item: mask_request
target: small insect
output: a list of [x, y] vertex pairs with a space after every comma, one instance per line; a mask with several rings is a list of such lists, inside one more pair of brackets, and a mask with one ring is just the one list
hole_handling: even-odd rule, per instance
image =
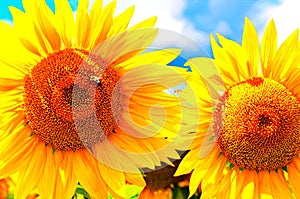
[[96, 82], [100, 87], [101, 85], [101, 75], [100, 77], [94, 76], [90, 76], [89, 79], [91, 82]]

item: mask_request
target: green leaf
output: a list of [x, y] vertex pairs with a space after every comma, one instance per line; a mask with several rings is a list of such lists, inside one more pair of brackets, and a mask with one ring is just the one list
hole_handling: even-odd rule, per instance
[[90, 199], [91, 199], [87, 191], [82, 187], [79, 186], [81, 185], [78, 185], [76, 191], [75, 192], [75, 196], [76, 194], [79, 195], [83, 195], [85, 198]]
[[184, 199], [188, 198], [189, 194], [189, 189], [186, 187], [179, 187], [178, 185], [174, 185], [173, 190], [172, 188], [173, 195], [172, 193], [173, 197], [171, 198], [176, 199]]
[[8, 197], [5, 199], [14, 199], [14, 194], [10, 194], [6, 196]]
[[288, 166], [284, 166], [283, 168], [282, 166], [282, 170], [288, 172], [287, 167]]
[[[125, 188], [126, 192], [125, 199], [138, 199], [140, 194], [143, 189], [144, 188], [139, 186], [133, 185], [125, 185]], [[108, 196], [108, 199], [114, 199], [110, 193]]]
[[126, 185], [126, 194], [125, 199], [138, 199], [138, 198], [140, 194], [143, 189], [144, 188], [139, 186], [133, 185]]

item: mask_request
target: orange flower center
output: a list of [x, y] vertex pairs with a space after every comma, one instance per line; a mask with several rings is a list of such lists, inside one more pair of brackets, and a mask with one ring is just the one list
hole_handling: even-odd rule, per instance
[[[90, 146], [100, 141], [117, 127], [114, 117], [120, 112], [121, 106], [116, 105], [112, 110], [112, 94], [114, 91], [114, 101], [120, 101], [120, 91], [114, 88], [120, 77], [115, 70], [107, 65], [101, 57], [93, 55], [88, 56], [88, 52], [84, 50], [70, 49], [65, 49], [50, 55], [35, 66], [32, 70], [30, 74], [25, 77], [25, 112], [26, 120], [33, 132], [41, 141], [57, 150], [75, 150]], [[102, 131], [95, 131], [95, 125], [99, 125]]]
[[299, 152], [300, 140], [300, 104], [298, 99], [283, 85], [273, 80], [265, 78], [254, 78], [240, 83], [228, 89], [224, 97], [225, 101], [220, 105], [215, 113], [217, 116], [217, 121], [223, 121], [219, 128], [221, 130], [216, 132], [220, 148], [223, 154], [227, 157], [229, 162], [238, 167], [255, 170], [272, 170], [282, 168], [289, 164], [292, 158]]

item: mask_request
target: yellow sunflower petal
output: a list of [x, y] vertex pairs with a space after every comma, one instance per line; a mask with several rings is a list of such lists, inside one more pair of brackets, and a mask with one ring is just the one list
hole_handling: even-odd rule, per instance
[[35, 47], [33, 43], [25, 39], [21, 38], [20, 37], [20, 41], [24, 46], [25, 48], [35, 55], [42, 56], [42, 52], [41, 54], [39, 50], [36, 46]]
[[[43, 22], [42, 24], [40, 23], [41, 17], [50, 18], [49, 20], [52, 24], [54, 20], [54, 15], [52, 11], [47, 5], [45, 1], [33, 1], [35, 2], [24, 0], [23, 2], [23, 6], [25, 10], [26, 14], [25, 15], [29, 18], [31, 18], [30, 22], [31, 21], [32, 21], [29, 27], [33, 26], [34, 27], [30, 30], [34, 30], [33, 34], [37, 35], [37, 37], [39, 44], [42, 48], [45, 53], [48, 54], [53, 52], [53, 49], [50, 42], [49, 42], [47, 36], [46, 38], [47, 33], [43, 32]], [[53, 35], [53, 26], [51, 31], [51, 33], [49, 34]], [[42, 14], [40, 14], [42, 11], [44, 16], [39, 16]], [[56, 37], [58, 35], [56, 34], [55, 34]]]
[[[16, 127], [16, 129], [11, 128], [11, 129], [8, 130], [15, 131], [9, 135], [1, 140], [1, 149], [0, 160], [5, 162], [16, 157], [16, 156], [20, 156], [20, 154], [22, 154], [26, 153], [25, 149], [28, 149], [29, 146], [28, 145], [32, 144], [33, 141], [29, 141], [28, 137], [30, 132], [30, 128], [20, 129], [20, 126], [13, 125], [10, 127]], [[18, 144], [21, 143], [22, 143], [22, 145]]]
[[3, 91], [8, 90], [6, 91], [10, 90], [15, 89], [18, 87], [23, 86], [24, 82], [24, 80], [9, 79], [7, 78], [1, 78], [0, 81], [1, 90]]
[[228, 39], [224, 37], [221, 35], [217, 34], [219, 40], [223, 50], [222, 49], [225, 58], [228, 59], [228, 62], [231, 63], [227, 70], [230, 71], [229, 67], [230, 68], [232, 67], [231, 71], [233, 69], [236, 76], [238, 73], [239, 81], [244, 80], [250, 78], [247, 62], [248, 55], [247, 54], [246, 49], [241, 46], [236, 42]]
[[249, 198], [255, 198], [254, 195], [255, 191], [254, 190], [254, 183], [252, 182], [249, 183], [244, 185], [243, 190], [243, 192], [241, 196], [243, 196], [240, 198], [246, 198], [244, 199]]
[[91, 29], [91, 23], [90, 18], [88, 12], [88, 0], [80, 0], [78, 4], [75, 26], [75, 46], [81, 48], [89, 48], [89, 43], [90, 37], [89, 37]]
[[57, 18], [57, 22], [59, 23], [60, 29], [59, 27], [60, 32], [59, 33], [65, 47], [72, 47], [72, 40], [74, 37], [74, 30], [75, 26], [74, 21], [74, 17], [72, 9], [68, 1], [66, 0], [55, 0], [55, 15]]
[[[226, 167], [225, 171], [223, 170], [221, 170], [225, 167], [227, 159], [223, 157], [215, 157], [214, 161], [213, 159], [214, 165], [212, 162], [211, 165], [206, 168], [205, 167], [206, 171], [205, 175], [203, 178], [207, 180], [208, 182], [212, 183], [217, 180], [222, 178], [223, 174], [226, 173], [226, 175], [230, 175], [227, 173], [229, 173], [233, 170], [228, 170]], [[234, 177], [234, 179], [236, 175], [235, 172], [232, 172], [232, 174]], [[201, 165], [197, 168], [200, 168], [201, 170]]]
[[271, 180], [270, 173], [267, 171], [261, 171], [258, 173], [259, 181], [255, 183], [259, 183], [260, 185], [261, 194], [267, 195], [271, 196], [272, 194], [271, 185], [272, 187], [271, 183], [272, 179]]
[[135, 67], [140, 65], [141, 66], [152, 63], [155, 64], [164, 64], [169, 63], [175, 59], [177, 57], [178, 57], [182, 50], [180, 49], [171, 48], [169, 49], [157, 50], [155, 51], [144, 53], [139, 56], [136, 56], [129, 59], [119, 64], [120, 70], [125, 70], [122, 74], [131, 69]]
[[[138, 173], [140, 171], [136, 170], [136, 165], [138, 165], [138, 167], [148, 167], [152, 169], [153, 168], [154, 170], [155, 165], [160, 165], [159, 158], [154, 147], [148, 143], [149, 139], [149, 138], [144, 139], [140, 138], [140, 139], [133, 137], [124, 133], [120, 129], [116, 129], [118, 133], [116, 136], [111, 135], [113, 136], [110, 137], [110, 141], [115, 145], [120, 148], [124, 145], [131, 146], [126, 148], [127, 149], [120, 154], [116, 152], [114, 148], [113, 149], [111, 145], [109, 145], [109, 147], [113, 153], [114, 154], [116, 154], [116, 159], [122, 158], [123, 156], [124, 160], [129, 160], [130, 164], [121, 165], [120, 162], [109, 162], [108, 160], [109, 165], [116, 165], [115, 169], [116, 168], [122, 168], [122, 169], [130, 171], [134, 173]], [[119, 135], [122, 139], [116, 139]], [[126, 145], [130, 143], [132, 143], [130, 145]], [[106, 160], [105, 163], [107, 164]]]
[[292, 33], [283, 43], [279, 48], [274, 58], [272, 66], [272, 75], [271, 77], [276, 80], [280, 80], [280, 77], [284, 75], [291, 66], [291, 65], [293, 62], [295, 57], [298, 44], [298, 29]]
[[257, 33], [254, 26], [253, 25], [249, 20], [247, 17], [245, 20], [245, 24], [243, 37], [242, 42], [242, 48], [244, 48], [248, 58], [246, 64], [249, 77], [255, 77], [258, 75], [258, 71], [259, 51], [259, 42]]
[[51, 147], [46, 147], [44, 156], [45, 162], [44, 171], [40, 177], [40, 179], [41, 179], [39, 184], [38, 187], [40, 191], [41, 198], [51, 198], [53, 194], [53, 189], [54, 191], [56, 178], [58, 172], [58, 168], [56, 164], [55, 166], [55, 162], [53, 150]]
[[[288, 179], [289, 181], [294, 194], [295, 194], [296, 198], [299, 198], [300, 196], [300, 188], [298, 183], [300, 178], [300, 172], [295, 164], [295, 162], [290, 163], [287, 167], [288, 171]], [[299, 160], [295, 160], [298, 161], [299, 163]]]
[[132, 6], [126, 9], [126, 10], [116, 17], [114, 19], [113, 24], [109, 31], [107, 35], [107, 37], [111, 37], [120, 33], [124, 32], [126, 29], [133, 15], [135, 6]]
[[272, 195], [274, 198], [275, 199], [279, 199], [283, 196], [286, 198], [290, 198], [290, 199], [294, 198], [291, 193], [290, 189], [286, 180], [284, 176], [282, 171], [280, 170], [277, 171], [279, 172], [274, 171], [270, 171], [270, 176], [272, 180], [272, 183], [270, 183], [274, 186], [271, 186], [272, 194]]
[[[23, 77], [28, 71], [28, 66], [26, 66], [26, 64], [30, 64], [35, 62], [36, 56], [26, 50], [26, 48], [22, 47], [19, 39], [14, 28], [7, 24], [1, 21], [0, 24], [1, 31], [0, 36], [0, 52], [2, 56], [0, 59], [1, 67], [0, 66], [1, 75], [0, 77], [11, 78]], [[19, 55], [18, 59], [14, 59], [16, 54], [20, 54]]]
[[93, 197], [101, 199], [107, 199], [108, 195], [108, 193], [104, 191], [102, 191], [106, 189], [106, 185], [100, 175], [100, 173], [98, 169], [97, 168], [97, 164], [95, 159], [88, 158], [87, 156], [90, 156], [87, 151], [83, 151], [80, 153], [76, 154], [76, 160], [74, 164], [74, 168], [76, 177], [78, 178], [80, 183], [87, 191], [91, 197]]
[[194, 150], [192, 151], [191, 151], [183, 158], [181, 162], [185, 162], [181, 164], [180, 164], [175, 173], [174, 176], [178, 176], [189, 173], [194, 169], [193, 167], [196, 163], [197, 159], [198, 159], [196, 155], [195, 157], [195, 154], [190, 153], [195, 151]]
[[[254, 185], [254, 198], [260, 198], [258, 197], [262, 196], [262, 187], [259, 174], [258, 175], [256, 171], [252, 171], [251, 173], [253, 177], [254, 181], [253, 179]], [[251, 179], [251, 176], [250, 177]]]
[[77, 183], [77, 179], [75, 178], [75, 174], [73, 168], [73, 161], [74, 156], [73, 152], [67, 152], [61, 157], [57, 157], [56, 161], [60, 159], [61, 163], [60, 168], [59, 166], [59, 171], [57, 174], [55, 185], [55, 189], [53, 193], [53, 198], [71, 198], [74, 194], [76, 189]]
[[15, 197], [18, 198], [24, 198], [31, 193], [38, 184], [40, 180], [40, 176], [42, 175], [44, 171], [45, 161], [45, 147], [43, 143], [40, 143], [35, 146], [35, 149], [28, 161], [33, 162], [35, 163], [33, 164], [26, 164], [26, 166], [21, 169], [19, 175], [17, 184], [15, 190]]
[[[30, 133], [27, 132], [31, 131], [27, 128], [24, 128], [24, 126], [23, 119], [21, 114], [17, 114], [13, 115], [8, 115], [11, 117], [7, 120], [1, 120], [5, 123], [3, 124], [1, 124], [1, 129], [4, 135], [7, 135], [3, 138], [11, 139], [11, 144], [18, 141], [15, 140], [21, 141], [23, 139], [23, 140], [29, 137]], [[4, 144], [6, 145], [5, 141]], [[17, 140], [20, 139], [22, 139], [21, 140]]]
[[[123, 77], [121, 81], [122, 81], [122, 85], [127, 85], [123, 87], [125, 95], [129, 95], [136, 94], [141, 96], [146, 93], [150, 93], [154, 91], [160, 92], [158, 97], [153, 96], [153, 98], [157, 98], [159, 100], [161, 96], [163, 99], [167, 99], [174, 100], [174, 98], [167, 94], [162, 92], [164, 90], [169, 89], [182, 84], [186, 81], [183, 74], [187, 69], [178, 69], [174, 67], [168, 66], [170, 67], [165, 67], [160, 65], [154, 64], [148, 64], [146, 65], [140, 65], [132, 70], [128, 71]], [[166, 79], [163, 79], [164, 75], [166, 75], [170, 78]], [[137, 91], [133, 93], [138, 88], [140, 92]]]
[[[121, 171], [116, 170], [99, 162], [98, 165], [101, 175], [104, 180], [113, 191], [114, 189], [114, 193], [122, 197], [126, 196], [125, 195], [125, 176], [123, 172]], [[113, 176], [113, 180], [112, 178]]]
[[146, 183], [141, 173], [125, 173], [125, 177], [126, 181], [130, 183], [130, 184], [134, 184], [134, 185], [142, 187], [146, 186]]
[[[212, 48], [214, 55], [215, 59], [215, 63], [217, 67], [223, 75], [227, 77], [223, 79], [223, 80], [226, 86], [232, 85], [240, 81], [239, 73], [238, 64], [236, 60], [230, 54], [225, 51], [222, 50], [222, 49], [217, 43], [213, 37], [212, 35], [211, 37], [211, 42]], [[219, 37], [220, 40], [223, 37]], [[233, 67], [228, 67], [228, 66], [232, 66]]]
[[[8, 175], [12, 174], [16, 172], [20, 169], [21, 166], [25, 165], [26, 161], [29, 157], [29, 153], [32, 152], [34, 146], [33, 145], [34, 141], [29, 142], [21, 143], [22, 144], [23, 144], [19, 151], [17, 151], [17, 152], [12, 149], [9, 151], [13, 152], [10, 157], [5, 159], [2, 159], [0, 160], [5, 162], [1, 162], [0, 167], [0, 177], [4, 177]], [[8, 152], [7, 155], [10, 155]]]
[[[114, 190], [115, 190], [118, 195], [123, 196], [125, 195], [124, 189], [125, 183], [125, 176], [123, 172], [127, 170], [125, 170], [119, 169], [123, 167], [121, 166], [120, 165], [121, 161], [118, 161], [118, 155], [119, 153], [113, 148], [112, 144], [107, 141], [104, 141], [101, 145], [97, 144], [95, 146], [94, 151], [97, 153], [95, 154], [99, 161], [98, 162], [98, 166], [101, 176], [105, 181], [108, 185], [110, 187]], [[100, 151], [103, 146], [107, 150], [105, 151]], [[113, 179], [110, 178], [113, 176]], [[96, 148], [99, 147], [99, 149]]]
[[[44, 10], [40, 9], [38, 9], [37, 15], [37, 22], [39, 25], [40, 30], [42, 34], [43, 34], [45, 39], [47, 39], [48, 42], [51, 47], [51, 49], [56, 50], [60, 50], [61, 44], [61, 39], [59, 34], [56, 28], [50, 18], [46, 15]], [[49, 52], [51, 52], [50, 50]]]
[[6, 85], [5, 83], [2, 87], [7, 89], [11, 87], [19, 87], [18, 84], [18, 82], [22, 82], [24, 80], [21, 80], [24, 75], [28, 70], [28, 68], [20, 66], [21, 67], [13, 65], [15, 64], [10, 64], [6, 61], [8, 60], [0, 60], [1, 67], [0, 68], [1, 75], [0, 76], [2, 82], [7, 80], [8, 81]]
[[33, 15], [30, 17], [35, 17], [33, 13], [35, 13], [35, 10], [37, 2], [36, 0], [32, 1], [28, 0], [22, 0], [22, 4], [25, 11], [25, 13], [29, 14], [27, 15]]
[[[8, 48], [9, 49], [11, 48], [11, 44], [14, 48], [16, 44], [17, 46], [18, 44], [18, 40], [17, 42], [16, 37], [17, 37], [14, 31], [13, 27], [12, 27], [8, 24], [2, 21], [0, 21], [0, 27], [2, 31], [0, 33], [0, 45], [1, 43], [0, 49], [3, 50]], [[9, 8], [13, 10], [13, 8], [11, 7]]]
[[36, 6], [39, 8], [34, 10], [35, 11], [37, 15], [36, 17], [38, 17], [38, 13], [40, 9], [48, 18], [49, 18], [52, 23], [56, 23], [56, 20], [54, 20], [55, 16], [55, 15], [50, 7], [48, 6], [46, 1], [35, 1], [37, 2]]
[[[134, 173], [138, 173], [140, 172], [137, 167], [137, 162], [142, 162], [143, 164], [147, 165], [149, 160], [150, 161], [152, 160], [148, 157], [144, 158], [142, 161], [140, 160], [135, 160], [131, 155], [132, 150], [131, 152], [128, 148], [122, 150], [117, 147], [123, 148], [123, 146], [127, 146], [127, 143], [133, 143], [132, 140], [127, 140], [124, 136], [119, 134], [120, 130], [116, 129], [117, 134], [115, 135], [117, 136], [110, 136], [110, 139], [111, 143], [107, 141], [105, 141], [104, 145], [100, 146], [96, 144], [93, 149], [93, 153], [97, 159], [103, 163], [103, 164], [111, 166], [111, 167], [121, 171], [128, 171]], [[107, 153], [103, 154], [102, 147], [105, 147], [109, 153]], [[121, 136], [122, 140], [117, 139], [118, 136]], [[133, 147], [138, 148], [134, 144]], [[114, 158], [110, 158], [113, 154]], [[115, 161], [113, 160], [123, 160], [121, 161]], [[111, 155], [108, 158], [107, 154]]]
[[158, 30], [154, 29], [140, 29], [138, 30], [128, 31], [106, 40], [95, 48], [92, 52], [92, 54], [99, 55], [104, 59], [111, 65], [117, 67], [118, 64], [125, 61], [134, 56], [138, 54], [151, 44], [156, 36]]
[[[21, 11], [13, 7], [9, 7], [11, 13], [13, 18], [13, 20], [15, 27], [16, 32], [20, 33], [21, 37], [21, 42], [23, 42], [26, 48], [32, 52], [37, 55], [46, 55], [44, 51], [42, 49], [40, 45], [36, 35], [34, 31], [33, 24], [32, 20], [25, 14]], [[31, 38], [30, 41], [27, 39], [22, 39], [25, 38]]]
[[[113, 16], [116, 8], [116, 1], [113, 1], [108, 4], [102, 11], [101, 9], [102, 5], [102, 1], [96, 1], [96, 2], [92, 9], [91, 14], [91, 26], [92, 30], [91, 35], [91, 48], [95, 48], [96, 47], [108, 38], [108, 34], [114, 22], [113, 20]], [[98, 6], [100, 7], [95, 7]]]
[[53, 52], [50, 50], [58, 50], [60, 49], [61, 41], [60, 37], [56, 29], [57, 28], [56, 19], [54, 14], [50, 8], [46, 3], [45, 1], [37, 1], [35, 9], [35, 16], [34, 23], [37, 28], [44, 37], [45, 39], [44, 43], [48, 48], [48, 52]]
[[235, 188], [236, 193], [235, 193], [237, 197], [246, 198], [244, 197], [243, 197], [244, 193], [243, 188], [252, 181], [253, 181], [253, 175], [250, 174], [252, 174], [251, 171], [246, 170], [242, 172], [238, 172], [236, 178], [237, 183], [236, 186], [236, 190]]
[[99, 17], [102, 11], [103, 1], [104, 0], [96, 0], [93, 5], [91, 9], [90, 15], [91, 17], [91, 21], [97, 21], [97, 17]]
[[263, 35], [262, 40], [261, 57], [261, 61], [262, 71], [265, 77], [267, 77], [270, 75], [272, 67], [272, 63], [277, 50], [277, 33], [274, 21], [272, 20], [271, 20], [268, 25]]
[[299, 95], [300, 91], [300, 82], [297, 80], [299, 80], [300, 68], [292, 68], [294, 69], [290, 69], [287, 73], [285, 77], [284, 79], [283, 77], [283, 84], [288, 88], [294, 93], [297, 95]]
[[[143, 167], [147, 167], [153, 170], [155, 166], [160, 166], [162, 161], [168, 164], [172, 164], [169, 158], [178, 159], [180, 158], [178, 154], [174, 149], [176, 148], [169, 143], [171, 142], [165, 139], [165, 138], [158, 135], [152, 135], [146, 138], [145, 135], [141, 135], [137, 133], [132, 135], [132, 132], [127, 130], [132, 129], [122, 125], [122, 130], [117, 129], [118, 134], [114, 136], [110, 136], [110, 140], [114, 143], [119, 147], [121, 147], [125, 144], [133, 143], [123, 152], [125, 153], [123, 156], [124, 158], [128, 157], [130, 161], [136, 165], [140, 168]], [[130, 168], [129, 172], [130, 171], [134, 173], [138, 173], [138, 171], [129, 167], [131, 165], [125, 164], [125, 170]], [[122, 140], [117, 139], [117, 137], [121, 137], [122, 135]], [[159, 132], [163, 134], [165, 133]], [[149, 144], [154, 143], [156, 144]]]
[[[221, 168], [224, 168], [226, 162], [226, 158], [219, 157], [219, 153], [221, 152], [215, 148], [203, 159], [198, 159], [198, 161], [193, 163], [191, 162], [190, 166], [194, 169], [193, 174], [195, 171], [194, 178], [192, 173], [192, 175], [190, 181], [190, 196], [195, 193], [195, 191], [200, 184], [201, 180], [206, 181], [201, 183], [203, 183], [211, 186], [216, 183], [218, 183], [218, 179], [221, 179], [223, 176], [223, 172]], [[182, 174], [186, 173], [185, 168], [186, 168], [185, 163], [185, 159], [183, 159], [174, 175], [177, 176], [180, 174]], [[193, 182], [192, 187], [191, 186], [191, 182], [192, 184]], [[212, 194], [214, 193], [209, 193]]]
[[[1, 101], [4, 103], [0, 105], [0, 110], [3, 110], [3, 114], [2, 116], [4, 119], [4, 115], [7, 109], [9, 109], [13, 112], [12, 110], [18, 110], [13, 108], [16, 108], [13, 106], [16, 106], [21, 105], [23, 101], [22, 98], [22, 88], [18, 87], [13, 91], [8, 91], [7, 93], [1, 92]], [[4, 87], [4, 91], [6, 89], [7, 87]], [[20, 114], [18, 113], [16, 112], [16, 114]], [[10, 117], [6, 117], [7, 119]], [[11, 106], [11, 107], [8, 106], [12, 105]]]
[[158, 17], [153, 16], [155, 17], [152, 17], [141, 22], [129, 28], [128, 30], [132, 30], [140, 28], [151, 28], [155, 25], [157, 18]]
[[97, 17], [100, 16], [102, 9], [103, 4], [103, 0], [96, 0], [93, 5], [90, 12], [91, 21], [95, 21], [95, 22], [97, 21]]
[[[214, 188], [218, 190], [217, 191], [216, 198], [222, 198], [220, 197], [229, 198], [236, 198], [235, 195], [235, 184], [236, 174], [235, 170], [230, 170], [228, 173], [221, 178], [218, 184], [218, 185]], [[204, 189], [203, 191], [205, 191]], [[251, 187], [250, 188], [251, 190]]]
[[197, 155], [195, 158], [194, 153], [192, 157], [192, 154], [188, 153], [183, 159], [181, 162], [181, 163], [177, 169], [174, 175], [174, 176], [178, 176], [189, 173], [195, 169], [196, 167], [197, 169], [197, 165], [201, 163], [198, 163], [197, 160]]
[[190, 191], [189, 196], [190, 197], [194, 194], [199, 186], [201, 181], [202, 181], [203, 177], [206, 172], [205, 170], [199, 170], [197, 169], [193, 171], [190, 179], [189, 190]]
[[36, 34], [40, 45], [43, 50], [47, 55], [53, 52], [54, 52], [54, 48], [53, 50], [52, 48], [46, 37], [45, 37], [39, 29], [38, 25], [34, 24], [33, 30], [34, 28], [35, 34]]

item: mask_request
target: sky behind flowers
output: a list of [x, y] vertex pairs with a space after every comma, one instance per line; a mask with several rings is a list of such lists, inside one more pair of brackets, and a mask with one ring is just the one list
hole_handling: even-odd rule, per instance
[[[136, 5], [135, 15], [132, 20], [131, 24], [154, 15], [158, 15], [157, 27], [178, 32], [185, 35], [197, 42], [197, 44], [202, 46], [206, 51], [210, 53], [210, 44], [209, 35], [219, 33], [229, 38], [239, 42], [241, 41], [245, 15], [254, 23], [260, 36], [266, 25], [271, 18], [274, 18], [278, 31], [280, 41], [287, 37], [292, 31], [300, 26], [300, 12], [298, 12], [300, 5], [300, 1], [280, 0], [150, 0], [118, 0], [118, 5], [116, 13], [119, 13], [130, 5]], [[11, 0], [9, 1], [2, 1], [0, 5], [0, 19], [4, 20], [11, 24], [11, 17], [8, 6], [14, 6], [22, 9], [21, 0]], [[77, 0], [69, 0], [75, 13], [77, 8]], [[54, 0], [47, 0], [47, 3], [54, 9]], [[110, 0], [104, 0], [104, 4], [110, 2]], [[90, 0], [92, 5], [94, 0]]]

